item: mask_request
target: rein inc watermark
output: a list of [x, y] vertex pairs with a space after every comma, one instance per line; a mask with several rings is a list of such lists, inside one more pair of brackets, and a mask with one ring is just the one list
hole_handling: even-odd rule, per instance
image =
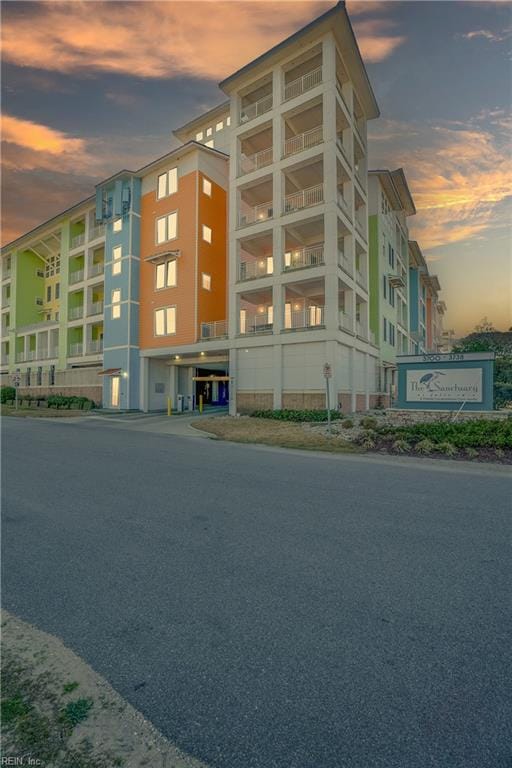
[[38, 758], [23, 756], [18, 757], [12, 756], [2, 756], [0, 759], [0, 766], [43, 766], [43, 761]]

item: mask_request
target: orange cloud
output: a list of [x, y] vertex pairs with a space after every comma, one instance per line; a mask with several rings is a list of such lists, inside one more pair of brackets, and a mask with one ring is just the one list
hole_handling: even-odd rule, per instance
[[44, 152], [56, 155], [71, 152], [81, 152], [84, 148], [84, 140], [69, 137], [61, 131], [27, 120], [6, 115], [1, 117], [2, 140], [38, 152]]
[[395, 25], [391, 20], [385, 19], [367, 19], [355, 23], [354, 28], [358, 44], [364, 60], [373, 63], [382, 61], [391, 55], [395, 49], [404, 43], [406, 39], [405, 36], [389, 34]]
[[413, 237], [419, 240], [425, 250], [467, 240], [481, 235], [489, 228], [507, 225], [505, 208], [512, 189], [512, 168], [508, 151], [501, 141], [501, 136], [471, 124], [458, 128], [443, 126], [422, 126], [382, 120], [382, 126], [375, 126], [370, 137], [371, 167], [404, 167], [417, 209], [417, 215], [408, 220]]
[[214, 13], [210, 2], [124, 2], [122, 14], [114, 11], [115, 2], [57, 2], [37, 4], [33, 14], [4, 14], [2, 30], [4, 60], [17, 65], [62, 72], [105, 71], [152, 78], [186, 75], [215, 79], [221, 79], [284, 38], [330, 7], [332, 2], [288, 3], [283, 13], [283, 3], [265, 2], [215, 2]]

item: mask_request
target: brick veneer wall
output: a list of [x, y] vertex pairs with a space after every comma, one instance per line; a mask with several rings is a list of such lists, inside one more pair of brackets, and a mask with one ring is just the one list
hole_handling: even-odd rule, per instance
[[366, 411], [366, 396], [363, 394], [356, 394], [356, 411]]
[[65, 396], [83, 396], [88, 398], [93, 401], [97, 405], [102, 403], [102, 386], [54, 385], [56, 386], [36, 386], [24, 387], [20, 386], [18, 390], [20, 396], [29, 394], [36, 397], [61, 394]]
[[339, 409], [344, 413], [348, 413], [352, 412], [352, 397], [350, 393], [338, 393], [338, 399]]
[[282, 397], [282, 408], [285, 409], [310, 410], [322, 410], [326, 408], [326, 397], [324, 392], [283, 392]]
[[237, 412], [242, 413], [250, 413], [256, 410], [273, 409], [273, 392], [237, 392], [236, 398], [237, 408]]

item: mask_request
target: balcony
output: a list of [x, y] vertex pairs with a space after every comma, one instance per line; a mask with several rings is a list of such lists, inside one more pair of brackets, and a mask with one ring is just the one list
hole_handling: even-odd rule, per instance
[[247, 207], [239, 213], [238, 227], [242, 227], [251, 224], [270, 219], [273, 217], [273, 205], [272, 200], [252, 207], [251, 208]]
[[97, 275], [105, 273], [104, 272], [104, 262], [96, 262], [92, 264], [91, 264], [89, 268], [89, 277], [93, 277]]
[[11, 276], [11, 270], [12, 269], [8, 268], [2, 271], [2, 281], [10, 278]]
[[2, 355], [0, 359], [0, 364], [3, 366], [7, 366], [9, 361], [8, 356]]
[[219, 320], [221, 321], [216, 321], [201, 323], [200, 334], [202, 340], [206, 340], [222, 338], [227, 338], [228, 334], [228, 324], [227, 320]]
[[322, 265], [324, 264], [324, 243], [306, 247], [297, 250], [287, 251], [284, 255], [284, 270], [287, 271]]
[[86, 354], [100, 354], [103, 350], [103, 340], [92, 340], [87, 343]]
[[48, 354], [49, 359], [54, 359], [58, 358], [59, 352], [59, 351], [57, 346], [50, 348]]
[[272, 93], [267, 95], [252, 103], [250, 103], [241, 106], [240, 113], [240, 125], [247, 122], [266, 113], [272, 109], [273, 101]]
[[339, 206], [349, 218], [351, 218], [349, 204], [345, 197], [338, 191], [337, 200]]
[[340, 310], [339, 315], [339, 324], [340, 328], [346, 331], [353, 332], [353, 317], [343, 310]]
[[364, 340], [368, 340], [368, 332], [366, 328], [361, 321], [357, 320], [356, 321], [356, 334], [360, 339]]
[[20, 351], [16, 352], [15, 359], [16, 363], [24, 362], [25, 360], [25, 353], [24, 351], [18, 352]]
[[74, 284], [80, 282], [84, 280], [84, 270], [82, 269], [70, 273], [69, 278], [69, 284]]
[[249, 155], [242, 154], [240, 157], [240, 168], [242, 173], [248, 173], [265, 167], [271, 164], [273, 160], [273, 150], [272, 146]]
[[249, 335], [272, 332], [273, 328], [273, 312], [272, 307], [268, 307], [259, 312], [254, 314], [250, 314], [244, 309], [240, 309], [240, 335]]
[[367, 290], [367, 281], [366, 274], [363, 272], [364, 271], [356, 266], [356, 277], [355, 275], [356, 282], [359, 286], [366, 290]]
[[105, 225], [101, 224], [90, 228], [89, 233], [89, 240], [94, 240], [105, 236]]
[[286, 139], [283, 146], [283, 156], [286, 157], [290, 156], [311, 148], [323, 142], [323, 129], [321, 125], [315, 127], [312, 129]]
[[82, 233], [71, 238], [71, 249], [74, 249], [84, 245], [85, 241], [85, 233]]
[[344, 251], [338, 249], [338, 263], [341, 268], [345, 272], [352, 277], [353, 271], [352, 265], [347, 255]]
[[267, 258], [242, 261], [239, 265], [239, 280], [241, 281], [265, 277], [273, 274], [273, 257], [265, 257]]
[[321, 66], [304, 74], [298, 78], [286, 84], [284, 88], [284, 101], [287, 101], [300, 95], [310, 90], [318, 85], [322, 82], [322, 68]]
[[283, 202], [283, 213], [286, 214], [322, 203], [324, 198], [323, 184], [318, 184], [285, 196]]
[[10, 305], [10, 296], [6, 296], [2, 297], [2, 309], [8, 308]]
[[70, 344], [69, 349], [69, 355], [70, 357], [81, 356], [83, 353], [83, 343], [79, 342], [80, 343], [76, 343]]
[[285, 330], [297, 330], [322, 327], [324, 324], [324, 306], [313, 305], [299, 310], [287, 309], [285, 305], [285, 321], [284, 326]]
[[103, 313], [104, 303], [103, 301], [95, 301], [97, 302], [93, 302], [88, 306], [87, 313], [88, 316], [93, 315], [101, 314]]
[[76, 307], [71, 307], [69, 310], [68, 319], [71, 320], [81, 319], [83, 316], [84, 307], [82, 306], [78, 306]]

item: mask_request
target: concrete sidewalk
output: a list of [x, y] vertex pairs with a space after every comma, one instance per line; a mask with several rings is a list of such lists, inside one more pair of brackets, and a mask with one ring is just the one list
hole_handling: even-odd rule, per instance
[[133, 431], [191, 437], [218, 439], [211, 434], [197, 429], [192, 426], [193, 422], [210, 414], [205, 413], [201, 414], [183, 414], [171, 416], [164, 414], [141, 414], [105, 415], [91, 416], [86, 423], [101, 422], [111, 427]]

